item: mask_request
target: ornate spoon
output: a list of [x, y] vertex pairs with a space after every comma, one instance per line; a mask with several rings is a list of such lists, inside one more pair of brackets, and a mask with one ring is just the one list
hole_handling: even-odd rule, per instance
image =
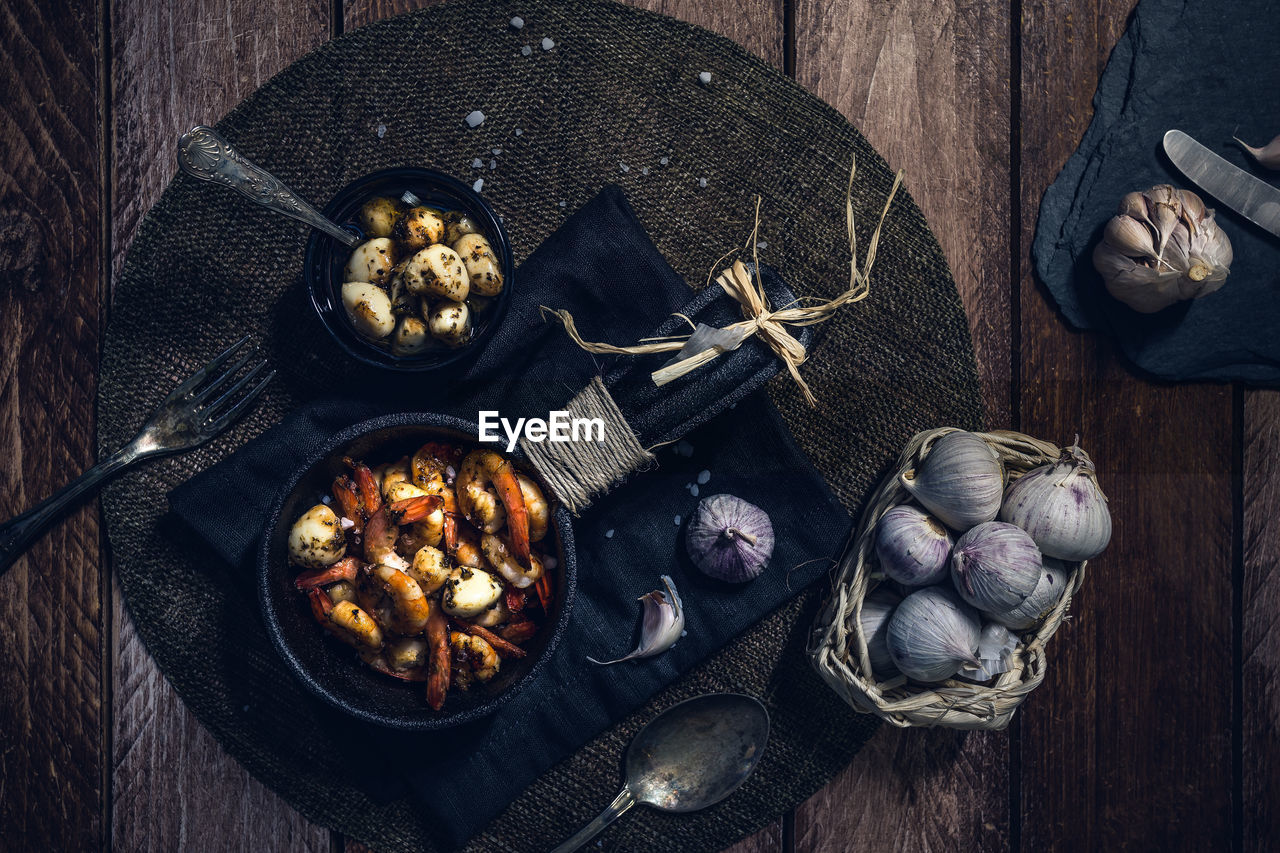
[[281, 181], [246, 158], [230, 145], [225, 138], [210, 127], [198, 125], [181, 136], [178, 145], [178, 163], [182, 170], [199, 179], [223, 184], [238, 191], [260, 205], [299, 220], [330, 235], [352, 249], [362, 241], [359, 236], [331, 221]]

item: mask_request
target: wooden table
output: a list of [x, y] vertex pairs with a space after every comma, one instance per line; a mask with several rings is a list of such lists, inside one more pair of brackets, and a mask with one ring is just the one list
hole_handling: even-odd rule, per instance
[[[1116, 523], [1116, 535], [1054, 643], [1049, 676], [1006, 734], [882, 730], [838, 779], [735, 851], [993, 848], [1265, 848], [1280, 832], [1280, 572], [1275, 569], [1280, 540], [1267, 521], [1280, 507], [1280, 395], [1228, 385], [1163, 385], [1137, 379], [1107, 340], [1068, 331], [1030, 272], [1029, 249], [1039, 198], [1086, 129], [1095, 84], [1134, 0], [848, 0], [643, 0], [640, 4], [721, 32], [737, 40], [840, 109], [907, 178], [950, 261], [968, 312], [992, 423], [1063, 441], [1078, 431], [1103, 471]], [[96, 368], [113, 282], [136, 228], [174, 172], [173, 142], [181, 129], [218, 118], [288, 62], [343, 31], [413, 7], [413, 0], [0, 0], [0, 307], [0, 516], [16, 514], [93, 462]], [[114, 588], [96, 506], [90, 505], [55, 530], [0, 581], [0, 847], [43, 849], [362, 849], [300, 816], [228, 757], [190, 715], [146, 654]]]

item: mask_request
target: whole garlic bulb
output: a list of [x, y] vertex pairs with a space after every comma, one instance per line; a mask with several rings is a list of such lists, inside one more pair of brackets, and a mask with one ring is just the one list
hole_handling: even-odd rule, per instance
[[937, 438], [917, 468], [903, 473], [898, 482], [930, 512], [948, 526], [956, 530], [966, 530], [977, 524], [995, 519], [998, 514], [1004, 488], [1004, 469], [995, 451], [978, 435], [960, 429]]
[[1135, 310], [1144, 313], [1153, 313], [1182, 300], [1202, 297], [1219, 289], [1226, 280], [1233, 257], [1230, 241], [1214, 221], [1214, 214], [1195, 193], [1165, 185], [1158, 185], [1144, 192], [1131, 192], [1122, 199], [1117, 215], [1107, 223], [1103, 237], [1093, 253], [1093, 262], [1111, 295]]
[[1064, 449], [1058, 461], [1033, 469], [1014, 482], [1006, 492], [999, 518], [1026, 531], [1044, 555], [1072, 561], [1084, 561], [1098, 556], [1111, 540], [1112, 524], [1106, 498], [1098, 484], [1094, 465], [1088, 454], [1077, 445]]
[[891, 579], [909, 586], [926, 586], [944, 580], [948, 573], [950, 552], [954, 543], [948, 530], [936, 519], [916, 507], [909, 505], [899, 505], [886, 511], [877, 524], [876, 551], [881, 570]]
[[952, 553], [952, 579], [959, 594], [969, 605], [988, 612], [1007, 612], [1020, 606], [1032, 595], [1042, 574], [1042, 556], [1030, 535], [1020, 528], [1004, 522], [992, 521], [974, 527], [958, 539]]
[[979, 664], [976, 656], [981, 625], [978, 613], [959, 598], [949, 586], [933, 586], [919, 590], [906, 597], [898, 606], [889, 621], [887, 637], [889, 651], [893, 662], [902, 673], [917, 681], [934, 682], [952, 677], [963, 667], [976, 668]]

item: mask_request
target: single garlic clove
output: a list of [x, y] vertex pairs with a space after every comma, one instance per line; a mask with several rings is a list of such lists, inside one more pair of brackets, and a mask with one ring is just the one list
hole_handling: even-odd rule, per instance
[[685, 621], [682, 602], [670, 576], [660, 576], [666, 590], [655, 590], [640, 597], [643, 609], [640, 643], [631, 653], [615, 660], [601, 661], [588, 657], [588, 661], [600, 665], [609, 665], [635, 659], [655, 656], [671, 648], [684, 633]]
[[1280, 134], [1265, 145], [1259, 148], [1250, 146], [1238, 138], [1234, 139], [1240, 146], [1254, 158], [1257, 163], [1265, 168], [1273, 170], [1280, 170]]
[[1103, 240], [1129, 257], [1155, 257], [1156, 253], [1150, 232], [1146, 226], [1131, 216], [1122, 214], [1112, 218], [1105, 227]]

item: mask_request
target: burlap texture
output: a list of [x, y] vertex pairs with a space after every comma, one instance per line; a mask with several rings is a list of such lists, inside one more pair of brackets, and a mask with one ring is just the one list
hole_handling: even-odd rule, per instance
[[[596, 0], [462, 0], [369, 26], [332, 41], [280, 73], [217, 125], [241, 151], [321, 205], [348, 181], [375, 169], [404, 164], [433, 167], [469, 180], [484, 177], [484, 194], [506, 220], [518, 262], [606, 182], [623, 186], [660, 251], [697, 288], [717, 257], [748, 234], [755, 194], [762, 194], [761, 260], [779, 268], [797, 293], [832, 298], [848, 284], [843, 201], [850, 154], [861, 166], [854, 199], [863, 247], [893, 179], [891, 170], [841, 115], [726, 39], [667, 18]], [[273, 424], [302, 400], [360, 390], [389, 394], [338, 358], [311, 314], [301, 277], [304, 226], [256, 208], [226, 189], [178, 176], [143, 222], [118, 282], [105, 347], [99, 404], [100, 448], [110, 451], [124, 442], [171, 385], [243, 333], [253, 333], [280, 374], [257, 408], [230, 433], [194, 452], [151, 464], [115, 483], [102, 498], [114, 564], [128, 607], [146, 646], [194, 714], [240, 762], [310, 818], [384, 850], [438, 849], [411, 802], [356, 785], [331, 744], [342, 736], [276, 659], [260, 622], [253, 584], [190, 545], [165, 517], [167, 491]], [[537, 850], [596, 815], [620, 784], [620, 757], [633, 732], [660, 709], [707, 690], [735, 690], [762, 696], [774, 721], [770, 747], [756, 775], [728, 802], [697, 815], [674, 817], [639, 808], [603, 838], [605, 849], [715, 851], [752, 832], [812, 793], [844, 767], [874, 729], [873, 719], [853, 714], [811, 671], [804, 653], [806, 635], [825, 588], [818, 583], [535, 783], [468, 848], [476, 850]], [[901, 193], [886, 223], [870, 297], [821, 327], [804, 373], [821, 405], [811, 411], [786, 377], [772, 381], [770, 394], [799, 442], [853, 515], [911, 434], [936, 425], [980, 427], [980, 401], [967, 324], [943, 256], [914, 202]], [[409, 408], [430, 409], [431, 380], [398, 389]], [[462, 121], [475, 108], [488, 116], [477, 130]], [[507, 25], [514, 14], [528, 22], [521, 32]]]

